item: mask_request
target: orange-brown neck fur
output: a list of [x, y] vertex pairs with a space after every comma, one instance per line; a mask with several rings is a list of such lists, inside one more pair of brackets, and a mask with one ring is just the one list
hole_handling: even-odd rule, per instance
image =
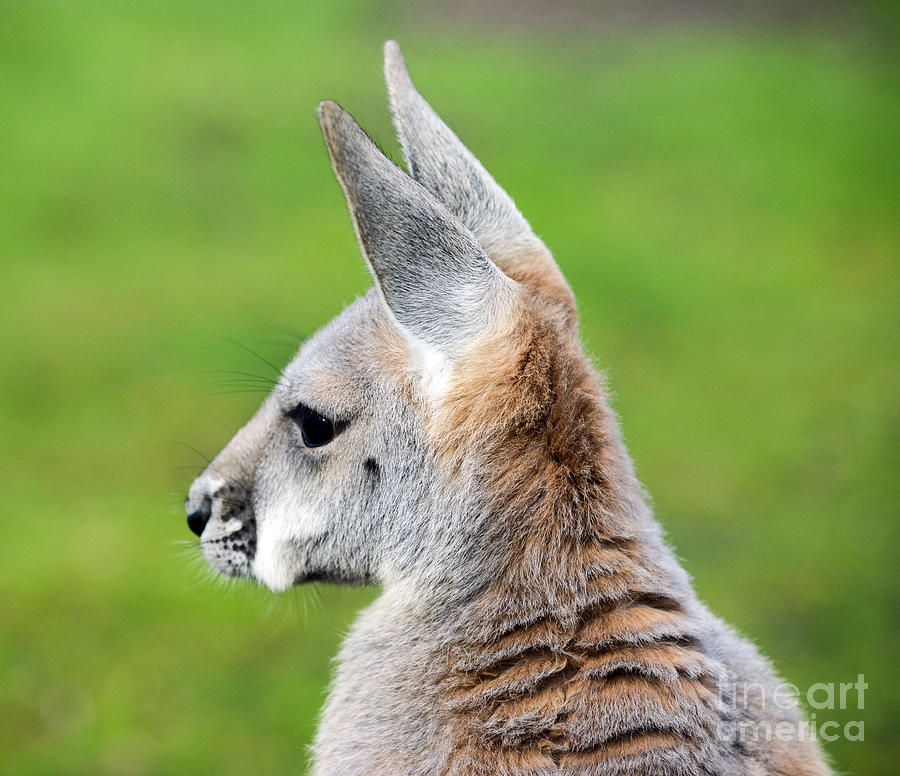
[[[446, 398], [441, 424], [447, 432], [443, 453], [452, 466], [483, 466], [486, 492], [495, 494], [490, 508], [491, 546], [510, 548], [501, 574], [466, 610], [466, 628], [448, 650], [441, 691], [450, 727], [456, 735], [453, 773], [503, 772], [498, 763], [513, 772], [542, 767], [562, 767], [668, 749], [678, 758], [692, 735], [705, 739], [720, 716], [716, 708], [715, 667], [702, 653], [675, 581], [654, 560], [657, 536], [597, 377], [587, 362], [563, 304], [549, 307], [535, 296], [512, 337], [488, 346], [505, 352], [484, 358], [482, 363], [507, 365], [504, 370], [467, 368]], [[695, 730], [682, 730], [671, 723], [674, 718], [695, 720]]]

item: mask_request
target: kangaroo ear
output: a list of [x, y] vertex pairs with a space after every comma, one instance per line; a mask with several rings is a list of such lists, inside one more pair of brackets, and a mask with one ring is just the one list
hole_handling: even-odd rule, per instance
[[396, 319], [411, 333], [453, 359], [472, 341], [487, 332], [505, 315], [516, 296], [510, 280], [488, 258], [470, 231], [433, 195], [385, 157], [349, 114], [334, 102], [321, 102], [318, 115], [335, 174], [343, 189], [361, 248], [383, 297]]
[[550, 253], [534, 233], [509, 196], [418, 92], [408, 73], [399, 45], [394, 41], [387, 41], [384, 48], [384, 68], [393, 120], [411, 175], [428, 189], [469, 228], [485, 251], [506, 273], [518, 280], [530, 281], [557, 296], [574, 310], [574, 300]]

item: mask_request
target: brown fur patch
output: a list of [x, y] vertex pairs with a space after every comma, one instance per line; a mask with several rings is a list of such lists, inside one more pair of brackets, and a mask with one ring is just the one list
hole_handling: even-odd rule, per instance
[[490, 257], [507, 275], [529, 289], [534, 294], [553, 306], [560, 320], [569, 328], [577, 327], [577, 311], [574, 295], [549, 251], [539, 239], [533, 237], [533, 244], [524, 249], [520, 248], [508, 253], [493, 251]]
[[555, 290], [550, 296], [532, 294], [512, 334], [483, 343], [461, 369], [432, 420], [431, 436], [450, 477], [467, 467], [477, 467], [487, 492], [496, 495], [490, 506], [491, 546], [510, 548], [503, 572], [466, 611], [467, 631], [448, 651], [442, 693], [455, 752], [451, 772], [476, 773], [487, 762], [504, 762], [506, 757], [534, 757], [546, 767], [580, 767], [616, 759], [636, 758], [692, 740], [708, 741], [722, 712], [714, 691], [719, 667], [704, 656], [695, 631], [669, 581], [643, 552], [647, 517], [632, 495], [639, 492], [601, 386], [581, 350], [570, 316], [574, 309], [540, 266], [528, 282]]

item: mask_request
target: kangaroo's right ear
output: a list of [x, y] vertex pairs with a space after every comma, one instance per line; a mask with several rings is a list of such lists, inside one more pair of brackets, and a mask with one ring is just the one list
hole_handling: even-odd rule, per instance
[[451, 360], [462, 353], [470, 343], [491, 331], [510, 314], [518, 298], [513, 283], [490, 261], [469, 230], [428, 191], [385, 157], [355, 121], [337, 103], [321, 102], [318, 114], [335, 173], [343, 189], [361, 249], [389, 309], [404, 328]]

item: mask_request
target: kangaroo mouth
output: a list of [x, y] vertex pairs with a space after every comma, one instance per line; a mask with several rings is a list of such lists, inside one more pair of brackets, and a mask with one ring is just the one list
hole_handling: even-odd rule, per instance
[[200, 540], [203, 553], [210, 565], [222, 574], [233, 577], [252, 577], [251, 565], [256, 553], [257, 541], [256, 522], [252, 515], [247, 514], [240, 517], [233, 517], [222, 523], [218, 531], [214, 525], [209, 526]]

